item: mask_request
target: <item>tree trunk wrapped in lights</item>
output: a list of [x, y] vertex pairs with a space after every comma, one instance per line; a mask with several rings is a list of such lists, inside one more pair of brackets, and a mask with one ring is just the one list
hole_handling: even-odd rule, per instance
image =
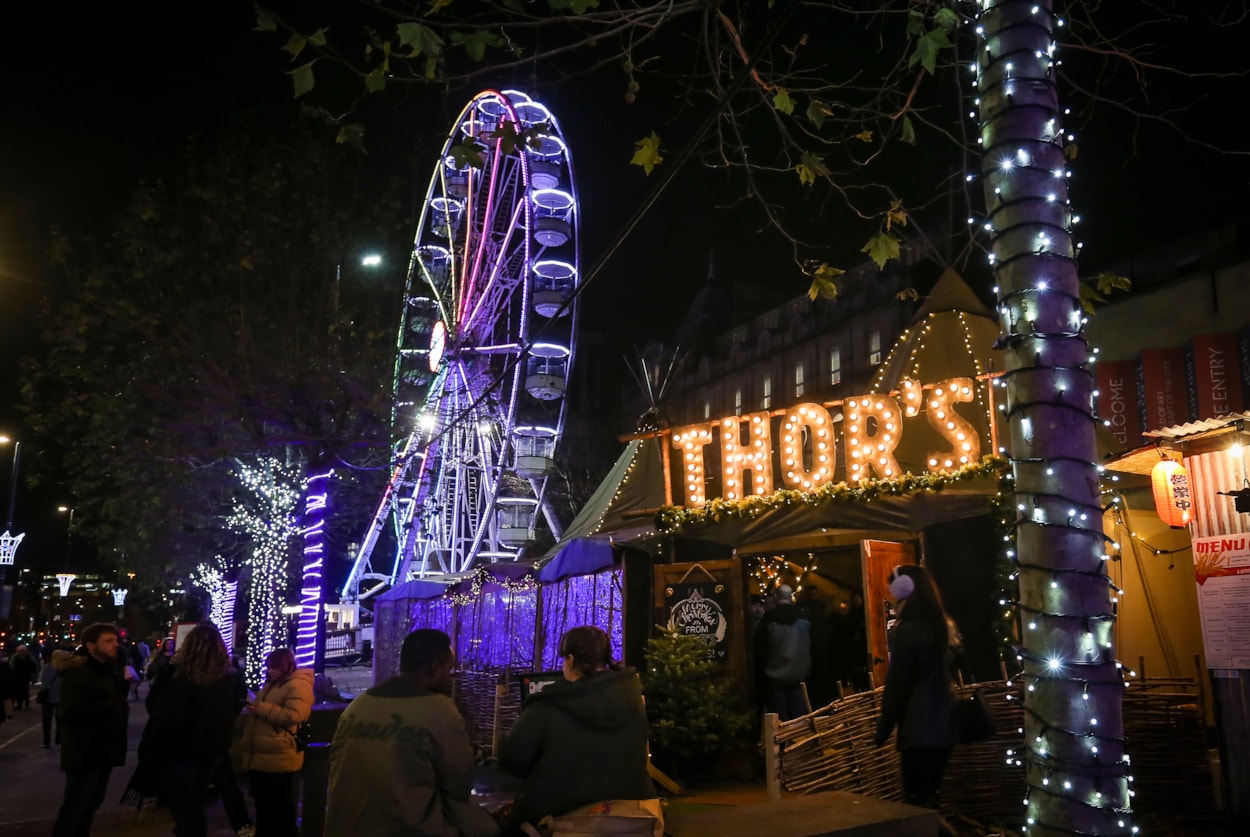
[[245, 501], [236, 501], [235, 509], [227, 522], [230, 528], [252, 538], [252, 553], [247, 562], [250, 571], [247, 614], [246, 677], [249, 684], [259, 686], [265, 678], [265, 657], [273, 649], [286, 644], [287, 638], [282, 610], [290, 583], [292, 549], [300, 529], [297, 513], [303, 494], [304, 477], [302, 468], [285, 464], [272, 457], [262, 457], [256, 466], [239, 464], [237, 473], [242, 485], [250, 496]]
[[1059, 25], [1049, 0], [980, 0], [977, 95], [981, 110], [982, 171], [1007, 368], [1003, 377], [1017, 505], [1016, 529], [1022, 676], [1025, 689], [1025, 747], [1011, 756], [1026, 769], [1027, 834], [1135, 834], [1130, 817], [1130, 782], [1121, 713], [1123, 678], [1112, 643], [1117, 591], [1104, 570], [1108, 544], [1103, 533], [1092, 399], [1095, 384], [1083, 327], [1062, 123], [1055, 75], [1054, 32]]

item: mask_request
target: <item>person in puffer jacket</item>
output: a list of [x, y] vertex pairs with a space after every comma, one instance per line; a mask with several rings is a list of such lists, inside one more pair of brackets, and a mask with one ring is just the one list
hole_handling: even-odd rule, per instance
[[243, 712], [244, 726], [242, 742], [243, 762], [256, 808], [256, 832], [265, 837], [294, 837], [298, 836], [296, 802], [297, 775], [303, 766], [304, 754], [296, 746], [295, 733], [299, 725], [310, 718], [313, 701], [314, 674], [311, 669], [297, 669], [291, 649], [282, 648], [272, 651], [266, 658], [267, 680], [253, 703], [249, 702]]
[[654, 817], [655, 834], [662, 834], [662, 816], [648, 769], [648, 728], [640, 681], [634, 670], [617, 668], [610, 663], [610, 644], [607, 634], [595, 626], [581, 626], [564, 633], [559, 649], [564, 677], [531, 696], [500, 748], [499, 763], [504, 770], [522, 778], [506, 833], [518, 834], [523, 824], [535, 825], [545, 817], [566, 815], [600, 803], [633, 801], [634, 814]]

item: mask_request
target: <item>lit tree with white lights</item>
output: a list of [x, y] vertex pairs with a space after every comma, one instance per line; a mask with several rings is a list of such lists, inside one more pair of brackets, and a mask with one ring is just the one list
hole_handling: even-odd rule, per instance
[[1055, 28], [1060, 25], [1049, 1], [980, 0], [977, 93], [980, 108], [983, 187], [1006, 362], [1003, 378], [1017, 506], [1016, 533], [1025, 711], [1024, 748], [1012, 756], [1026, 771], [1027, 834], [1136, 834], [1130, 818], [1130, 783], [1121, 712], [1123, 677], [1113, 649], [1116, 591], [1105, 570], [1108, 553], [1102, 526], [1095, 436], [1093, 359], [1083, 333], [1084, 321], [1067, 183], [1066, 137], [1056, 82]]
[[191, 583], [205, 591], [209, 598], [209, 620], [219, 628], [226, 647], [230, 653], [234, 653], [234, 634], [235, 608], [238, 586], [237, 574], [222, 566], [222, 556], [217, 555], [212, 564], [200, 563], [191, 574]]
[[248, 682], [257, 685], [264, 680], [264, 657], [284, 640], [282, 608], [288, 587], [294, 545], [300, 532], [298, 513], [303, 494], [303, 468], [298, 464], [287, 464], [273, 457], [261, 457], [256, 465], [238, 464], [238, 478], [249, 496], [236, 502], [234, 510], [227, 522], [229, 528], [252, 539], [252, 552], [246, 563], [250, 571], [248, 586], [246, 668]]

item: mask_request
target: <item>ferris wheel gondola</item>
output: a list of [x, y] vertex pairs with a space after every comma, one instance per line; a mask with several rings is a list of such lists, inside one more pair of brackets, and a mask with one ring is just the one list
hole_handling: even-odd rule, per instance
[[[469, 101], [450, 131], [427, 190], [407, 278], [397, 342], [392, 423], [397, 445], [392, 477], [342, 593], [351, 598], [364, 581], [378, 581], [372, 590], [432, 573], [460, 573], [479, 563], [512, 560], [524, 556], [544, 522], [558, 538], [560, 525], [551, 510], [549, 493], [555, 470], [554, 452], [564, 430], [569, 377], [576, 346], [579, 208], [568, 147], [550, 110], [524, 93], [484, 91]], [[372, 552], [389, 519], [396, 550], [387, 572], [373, 572]]]

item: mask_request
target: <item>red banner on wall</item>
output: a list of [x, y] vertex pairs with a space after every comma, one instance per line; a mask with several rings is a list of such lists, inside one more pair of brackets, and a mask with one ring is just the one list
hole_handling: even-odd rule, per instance
[[1198, 420], [1218, 417], [1242, 410], [1243, 404], [1237, 340], [1234, 334], [1197, 335], [1187, 345], [1187, 377], [1190, 396], [1190, 412]]
[[1142, 429], [1139, 405], [1136, 370], [1136, 363], [1131, 360], [1116, 361], [1099, 361], [1095, 367], [1098, 393], [1097, 412], [1099, 418], [1108, 422], [1110, 431], [1125, 448], [1136, 448], [1144, 442], [1141, 438]]
[[1155, 430], [1190, 421], [1186, 388], [1185, 352], [1179, 348], [1143, 350], [1139, 357], [1137, 367], [1138, 388], [1141, 395], [1143, 431]]

